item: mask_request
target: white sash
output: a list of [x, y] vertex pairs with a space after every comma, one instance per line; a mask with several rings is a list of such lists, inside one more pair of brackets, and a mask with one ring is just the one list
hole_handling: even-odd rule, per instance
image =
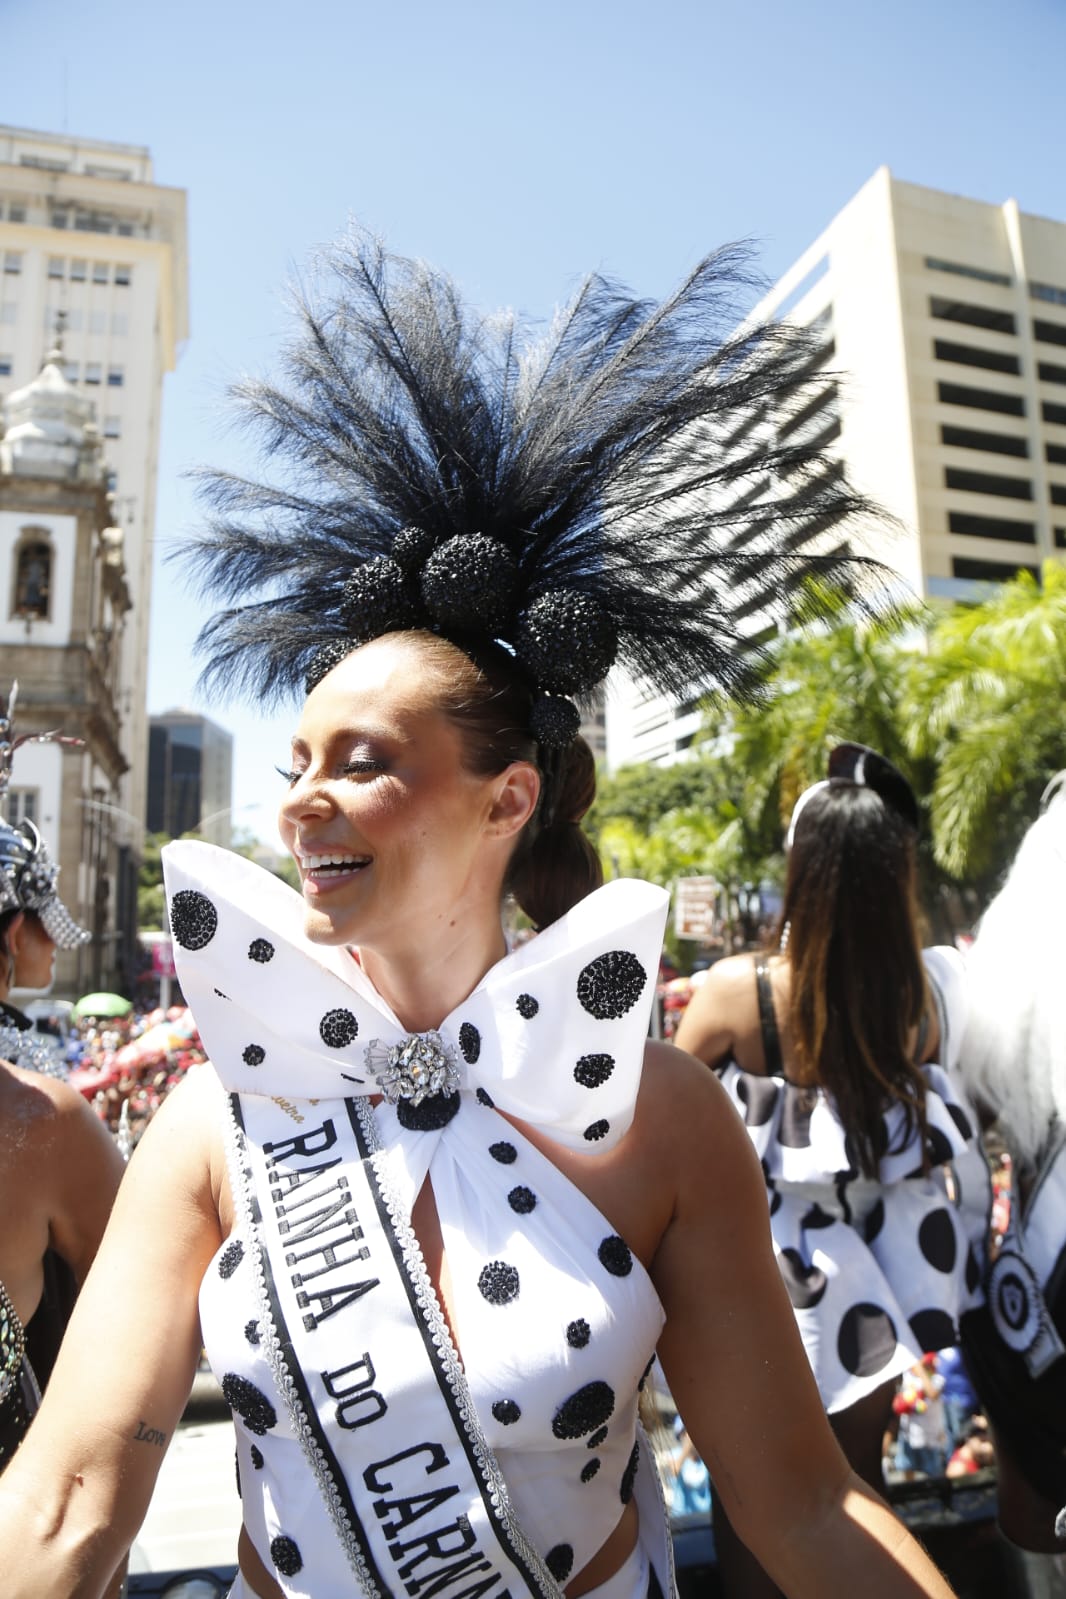
[[485, 1442], [442, 1314], [411, 1230], [388, 1190], [384, 1156], [378, 1151], [373, 1114], [365, 1099], [323, 1102], [296, 1131], [279, 1125], [278, 1106], [259, 1096], [232, 1096], [237, 1201], [252, 1245], [266, 1352], [328, 1513], [358, 1584], [367, 1596], [404, 1594], [413, 1599], [517, 1599], [521, 1595], [558, 1599], [560, 1588], [515, 1521], [498, 1463]]

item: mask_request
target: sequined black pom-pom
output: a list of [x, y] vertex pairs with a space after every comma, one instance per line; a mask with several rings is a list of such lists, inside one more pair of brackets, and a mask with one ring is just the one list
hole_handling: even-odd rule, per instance
[[517, 584], [517, 568], [510, 552], [504, 544], [483, 534], [467, 534], [450, 538], [432, 553], [422, 570], [420, 592], [427, 608], [444, 627], [482, 632], [504, 621], [511, 611]]
[[355, 640], [367, 641], [390, 631], [416, 627], [423, 618], [416, 593], [399, 566], [388, 557], [375, 557], [356, 567], [347, 580], [340, 609], [343, 622]]
[[314, 653], [306, 670], [304, 686], [306, 694], [310, 694], [331, 670], [350, 654], [358, 645], [358, 639], [332, 639], [320, 646]]
[[519, 659], [541, 687], [553, 693], [570, 694], [588, 692], [605, 677], [617, 654], [618, 638], [614, 625], [597, 601], [590, 596], [573, 590], [551, 590], [539, 596], [520, 615], [515, 637], [515, 648]]
[[437, 540], [435, 536], [416, 526], [410, 526], [401, 530], [394, 538], [390, 557], [406, 576], [416, 577], [436, 546]]
[[535, 699], [532, 705], [529, 721], [529, 731], [542, 747], [561, 749], [567, 747], [578, 734], [580, 727], [580, 715], [575, 705], [569, 700], [561, 696], [544, 694]]

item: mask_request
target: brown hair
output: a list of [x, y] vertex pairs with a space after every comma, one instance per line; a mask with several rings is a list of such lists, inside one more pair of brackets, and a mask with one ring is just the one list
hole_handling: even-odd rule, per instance
[[603, 882], [602, 867], [595, 848], [579, 824], [596, 796], [595, 760], [585, 739], [578, 737], [561, 752], [542, 752], [528, 730], [532, 703], [531, 688], [513, 659], [502, 647], [479, 645], [468, 653], [451, 642], [425, 631], [401, 635], [414, 644], [439, 681], [438, 704], [461, 732], [466, 770], [481, 776], [493, 776], [515, 761], [531, 762], [540, 772], [542, 784], [538, 807], [516, 842], [504, 886], [538, 930], [552, 923]]
[[915, 831], [874, 790], [861, 784], [835, 780], [809, 798], [800, 815], [790, 855], [782, 919], [789, 929], [787, 951], [791, 980], [790, 1018], [793, 1046], [800, 1067], [831, 1094], [849, 1141], [852, 1165], [873, 1178], [886, 1152], [883, 1112], [895, 1102], [904, 1108], [900, 1148], [917, 1132], [926, 1135], [925, 1078], [912, 1056], [914, 1034], [928, 1006], [916, 894]]

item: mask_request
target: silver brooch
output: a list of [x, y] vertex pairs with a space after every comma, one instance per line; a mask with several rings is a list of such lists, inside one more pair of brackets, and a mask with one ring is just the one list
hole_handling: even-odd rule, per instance
[[413, 1034], [396, 1045], [388, 1046], [377, 1039], [367, 1045], [365, 1057], [370, 1072], [377, 1082], [385, 1099], [391, 1104], [406, 1100], [416, 1106], [429, 1097], [457, 1092], [461, 1083], [461, 1074], [454, 1049], [435, 1031]]

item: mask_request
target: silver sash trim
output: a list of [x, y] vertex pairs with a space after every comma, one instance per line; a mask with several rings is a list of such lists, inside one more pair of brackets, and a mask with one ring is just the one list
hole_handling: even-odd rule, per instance
[[[500, 1467], [482, 1433], [467, 1384], [412, 1229], [391, 1191], [372, 1109], [366, 1099], [320, 1102], [297, 1128], [270, 1098], [231, 1094], [230, 1150], [233, 1192], [250, 1248], [262, 1318], [262, 1346], [290, 1419], [319, 1489], [324, 1510], [322, 1533], [334, 1532], [361, 1590], [371, 1599], [400, 1594], [407, 1599], [520, 1599], [560, 1599], [561, 1590], [517, 1523]], [[314, 1548], [315, 1529], [305, 1529], [306, 1549]]]

